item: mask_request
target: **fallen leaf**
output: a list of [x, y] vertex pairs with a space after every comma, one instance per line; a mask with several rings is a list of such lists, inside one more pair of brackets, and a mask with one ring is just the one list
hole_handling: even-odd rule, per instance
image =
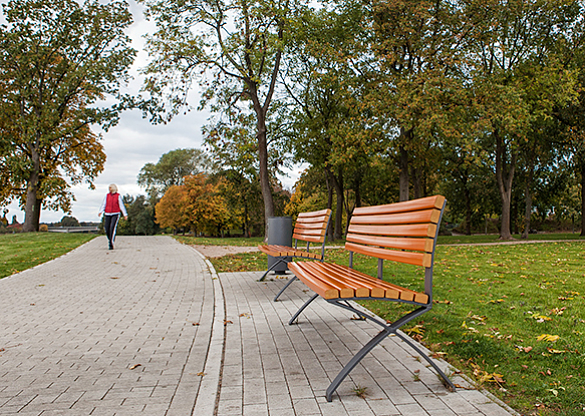
[[554, 342], [558, 340], [561, 337], [557, 335], [543, 334], [538, 337], [537, 336], [537, 341], [545, 341]]
[[194, 326], [198, 326], [201, 324], [198, 322], [193, 322], [192, 325]]
[[198, 374], [197, 372], [197, 376], [201, 376], [202, 377], [206, 375], [207, 374], [203, 372], [199, 372]]
[[532, 351], [533, 347], [529, 346], [527, 347], [526, 347], [523, 349], [525, 353], [530, 353], [528, 352]]
[[131, 370], [133, 370], [142, 365], [140, 364], [134, 364], [136, 365], [132, 365], [132, 366], [128, 368]]
[[230, 320], [224, 320], [224, 326], [227, 326], [227, 324], [232, 324], [234, 323]]

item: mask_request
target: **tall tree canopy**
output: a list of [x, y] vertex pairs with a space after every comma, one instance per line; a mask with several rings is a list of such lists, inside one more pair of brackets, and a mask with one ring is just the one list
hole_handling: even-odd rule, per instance
[[[71, 185], [86, 181], [92, 188], [94, 179], [103, 169], [105, 154], [97, 136], [89, 128], [94, 123], [106, 129], [116, 123], [118, 115], [122, 108], [120, 86], [128, 77], [128, 69], [134, 59], [136, 51], [128, 46], [130, 40], [124, 32], [133, 21], [126, 2], [114, 0], [105, 4], [98, 0], [87, 0], [83, 3], [72, 0], [12, 0], [3, 5], [5, 24], [0, 26], [0, 134], [0, 176], [3, 180], [0, 203], [7, 203], [6, 198], [18, 198], [25, 209], [24, 231], [38, 230], [40, 214], [43, 204], [68, 212], [73, 195], [69, 191]], [[113, 101], [103, 101], [109, 96]]]
[[199, 149], [176, 149], [166, 153], [161, 156], [156, 164], [148, 163], [143, 166], [138, 176], [138, 184], [146, 188], [151, 204], [155, 205], [170, 186], [177, 185], [182, 185], [186, 176], [207, 172], [210, 163], [205, 153]]
[[257, 149], [259, 161], [259, 175], [266, 217], [274, 216], [274, 205], [268, 167], [268, 139], [267, 122], [280, 72], [284, 47], [291, 34], [290, 21], [301, 6], [297, 0], [277, 1], [273, 0], [210, 2], [203, 0], [172, 2], [157, 0], [141, 0], [147, 7], [147, 15], [154, 18], [158, 29], [149, 39], [147, 46], [153, 60], [145, 70], [147, 77], [145, 89], [163, 101], [158, 110], [166, 112], [170, 118], [187, 104], [189, 92], [194, 81], [198, 81], [203, 88], [202, 104], [211, 103], [213, 111], [221, 113], [228, 108], [231, 112], [235, 106], [244, 111], [251, 111], [255, 114]]

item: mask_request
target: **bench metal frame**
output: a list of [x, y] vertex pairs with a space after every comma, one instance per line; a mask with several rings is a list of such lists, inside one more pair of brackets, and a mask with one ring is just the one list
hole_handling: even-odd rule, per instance
[[[396, 299], [369, 297], [325, 299], [329, 303], [347, 310], [382, 327], [381, 331], [356, 353], [338, 374], [327, 389], [326, 398], [328, 402], [332, 402], [332, 395], [340, 384], [353, 369], [371, 350], [388, 336], [394, 334], [410, 346], [431, 365], [442, 379], [446, 387], [452, 391], [456, 390], [454, 385], [447, 375], [438, 367], [436, 363], [419, 348], [413, 340], [398, 331], [400, 327], [417, 318], [432, 309], [433, 300], [432, 289], [434, 258], [436, 245], [434, 243], [431, 255], [431, 267], [425, 267], [425, 292], [429, 297], [427, 305], [411, 301]], [[417, 308], [389, 325], [378, 317], [367, 314], [353, 306], [351, 301], [358, 300], [383, 300], [411, 304]], [[311, 304], [320, 295], [314, 294], [292, 317], [289, 321], [289, 325], [293, 325], [305, 308]], [[434, 240], [437, 241], [440, 225], [446, 202], [443, 202]], [[382, 279], [383, 267], [383, 259], [378, 259], [378, 278]], [[353, 268], [353, 252], [350, 252], [350, 267]]]

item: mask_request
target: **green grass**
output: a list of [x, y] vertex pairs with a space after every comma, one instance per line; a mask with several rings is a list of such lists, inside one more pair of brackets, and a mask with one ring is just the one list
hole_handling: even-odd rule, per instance
[[[465, 235], [445, 236], [439, 236], [438, 244], [475, 244], [496, 243], [500, 243], [499, 235], [495, 234], [490, 234], [486, 235], [473, 235], [469, 236]], [[528, 239], [526, 240], [522, 240], [519, 235], [513, 235], [515, 242], [532, 241], [572, 240], [585, 240], [585, 237], [580, 237], [579, 233], [541, 233], [537, 234], [529, 234]]]
[[254, 247], [263, 242], [263, 237], [253, 237], [249, 238], [233, 237], [222, 238], [214, 237], [195, 237], [191, 236], [175, 235], [174, 238], [178, 241], [184, 244], [193, 245], [207, 245], [230, 246], [254, 246]]
[[[581, 242], [519, 245], [438, 247], [436, 254], [434, 289], [435, 303], [432, 310], [404, 330], [428, 346], [435, 354], [447, 360], [522, 413], [549, 415], [583, 415], [585, 406], [585, 380], [582, 376], [584, 370], [585, 346], [583, 339], [585, 332], [585, 244]], [[419, 274], [423, 271], [388, 265], [385, 271], [386, 280], [421, 291]], [[392, 321], [408, 310], [406, 306], [386, 302], [368, 302], [366, 306], [381, 317]], [[356, 267], [370, 273], [375, 271], [375, 262], [363, 261]]]
[[94, 234], [46, 233], [32, 233], [0, 234], [0, 279], [25, 270], [60, 256], [68, 252], [82, 244], [94, 238]]

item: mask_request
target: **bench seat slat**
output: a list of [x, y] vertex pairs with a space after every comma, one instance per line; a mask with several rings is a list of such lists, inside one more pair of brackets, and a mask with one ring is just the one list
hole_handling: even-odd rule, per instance
[[316, 278], [311, 274], [299, 266], [303, 263], [292, 263], [292, 262], [288, 264], [289, 269], [311, 289], [325, 299], [334, 299], [339, 298], [339, 290], [332, 286]]
[[321, 257], [320, 253], [312, 252], [308, 252], [304, 250], [283, 246], [273, 245], [258, 245], [259, 250], [268, 255], [274, 257], [291, 257], [291, 256], [304, 258], [317, 259]]
[[[307, 278], [311, 284], [319, 286], [336, 288], [339, 292], [329, 292], [324, 298], [328, 300], [342, 298], [377, 298], [400, 299], [406, 301], [412, 301], [424, 304], [428, 303], [428, 295], [410, 290], [387, 282], [372, 278], [368, 275], [345, 266], [341, 266], [333, 263], [309, 262], [303, 263], [293, 263], [288, 265], [296, 274], [297, 270], [302, 276], [297, 275], [304, 283]], [[316, 283], [317, 279], [322, 284]]]
[[[369, 288], [372, 292], [371, 297], [383, 297], [391, 299], [398, 299], [410, 301], [413, 301], [424, 304], [428, 303], [428, 295], [407, 289], [399, 286], [370, 276], [364, 273], [355, 270], [346, 266], [339, 265], [332, 263], [316, 263], [318, 264], [312, 263], [317, 267], [327, 267], [337, 271], [340, 276], [346, 277], [356, 284]], [[378, 296], [380, 292], [376, 289], [381, 289], [386, 292], [382, 296]], [[357, 288], [356, 290], [356, 297], [357, 295]]]

